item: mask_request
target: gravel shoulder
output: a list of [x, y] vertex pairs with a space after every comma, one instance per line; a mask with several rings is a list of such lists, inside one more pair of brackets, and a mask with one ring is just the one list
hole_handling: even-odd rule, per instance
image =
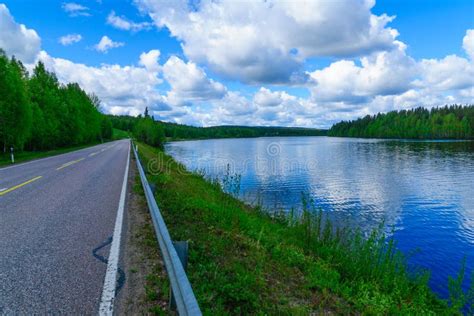
[[150, 215], [134, 157], [131, 157], [128, 187], [127, 217], [123, 244], [121, 264], [126, 275], [126, 281], [118, 296], [116, 315], [165, 315], [174, 314], [169, 311], [169, 283], [159, 249]]

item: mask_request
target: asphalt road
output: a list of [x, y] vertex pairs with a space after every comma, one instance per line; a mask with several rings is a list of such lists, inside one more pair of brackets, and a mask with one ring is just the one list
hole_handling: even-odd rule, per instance
[[[113, 234], [126, 165], [129, 146], [129, 140], [121, 140], [15, 166], [0, 169], [0, 314], [98, 314], [107, 265], [93, 256], [93, 250], [108, 240]], [[101, 249], [97, 254], [107, 258], [109, 253], [110, 245]]]

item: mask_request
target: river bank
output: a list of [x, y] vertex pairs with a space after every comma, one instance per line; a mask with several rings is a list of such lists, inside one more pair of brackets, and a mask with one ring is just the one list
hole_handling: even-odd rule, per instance
[[150, 182], [156, 185], [155, 195], [173, 239], [190, 241], [188, 276], [203, 312], [216, 314], [229, 313], [306, 314], [312, 312], [320, 313], [353, 314], [361, 313], [368, 314], [452, 314], [459, 310], [461, 303], [453, 301], [449, 303], [436, 297], [427, 284], [428, 278], [425, 274], [409, 275], [402, 254], [396, 250], [392, 242], [386, 242], [379, 230], [366, 239], [355, 231], [345, 230], [332, 231], [332, 225], [326, 222], [321, 213], [311, 209], [311, 202], [301, 217], [272, 216], [258, 208], [251, 207], [223, 192], [219, 183], [206, 181], [202, 175], [190, 172], [160, 150], [139, 143], [139, 153], [147, 169]]

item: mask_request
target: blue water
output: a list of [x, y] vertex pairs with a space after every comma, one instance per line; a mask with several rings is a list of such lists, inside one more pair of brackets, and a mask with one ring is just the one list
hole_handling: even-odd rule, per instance
[[166, 151], [191, 170], [200, 170], [210, 177], [223, 177], [228, 167], [231, 173], [241, 174], [240, 198], [249, 203], [259, 203], [270, 209], [282, 209], [301, 208], [302, 193], [309, 194], [317, 205], [337, 218], [358, 225], [367, 232], [376, 227], [383, 221], [398, 242], [398, 247], [409, 256], [409, 263], [414, 267], [428, 268], [431, 272], [430, 286], [443, 297], [447, 296], [448, 275], [455, 276], [460, 269], [462, 260], [466, 258], [468, 276], [463, 284], [466, 290], [474, 265], [474, 142], [430, 142], [318, 137], [280, 137], [276, 138], [230, 139], [173, 142], [166, 146]]

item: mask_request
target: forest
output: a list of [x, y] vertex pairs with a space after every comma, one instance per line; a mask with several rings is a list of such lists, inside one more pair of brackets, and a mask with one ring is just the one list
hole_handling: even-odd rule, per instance
[[38, 151], [97, 142], [112, 138], [112, 125], [110, 119], [100, 112], [100, 100], [94, 95], [89, 95], [75, 83], [64, 85], [60, 84], [55, 74], [46, 70], [44, 65], [40, 61], [30, 75], [22, 63], [13, 57], [9, 59], [0, 48], [0, 131], [1, 153], [9, 152], [12, 147], [17, 151]]
[[410, 110], [393, 111], [385, 114], [368, 115], [363, 118], [351, 121], [343, 121], [332, 126], [328, 133], [329, 136], [351, 137], [374, 138], [395, 138], [418, 139], [474, 139], [474, 105], [450, 105], [452, 106], [437, 107], [430, 109], [420, 107]]
[[[226, 138], [259, 137], [272, 136], [317, 136], [326, 135], [326, 130], [303, 128], [275, 127], [260, 127], [238, 126], [226, 126], [198, 127], [160, 121], [154, 121], [165, 137], [172, 140], [193, 139]], [[117, 129], [133, 132], [136, 134], [138, 125], [141, 134], [144, 135], [144, 130], [143, 126], [151, 123], [144, 123], [147, 121], [153, 121], [153, 118], [148, 115], [148, 111], [146, 109], [144, 115], [139, 117], [123, 116], [109, 116], [112, 122], [113, 127]]]

